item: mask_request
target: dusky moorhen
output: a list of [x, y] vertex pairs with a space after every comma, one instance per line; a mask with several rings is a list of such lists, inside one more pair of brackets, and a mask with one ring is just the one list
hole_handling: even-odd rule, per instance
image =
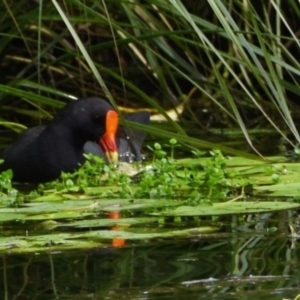
[[[108, 162], [117, 162], [119, 157], [121, 161], [137, 160], [141, 160], [140, 148], [144, 140], [146, 133], [140, 131], [118, 126], [118, 116], [110, 104], [100, 98], [92, 97], [93, 98], [82, 99], [68, 103], [64, 108], [60, 110], [47, 126], [38, 126], [27, 130], [19, 136], [17, 140], [5, 150], [3, 155], [4, 163], [0, 164], [0, 172], [9, 169], [13, 170], [13, 180], [19, 182], [39, 183], [53, 180], [59, 177], [62, 171], [67, 172], [72, 172], [78, 169], [84, 163], [85, 159], [82, 153], [92, 153], [103, 158]], [[135, 122], [145, 124], [149, 123], [150, 116], [148, 112], [140, 112], [131, 114], [123, 115], [125, 119]]]

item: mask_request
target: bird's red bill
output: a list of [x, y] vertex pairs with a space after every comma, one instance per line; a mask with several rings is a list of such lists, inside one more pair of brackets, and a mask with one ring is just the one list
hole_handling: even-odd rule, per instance
[[106, 155], [108, 160], [110, 163], [114, 163], [118, 162], [118, 151], [116, 141], [116, 135], [118, 127], [118, 123], [119, 119], [118, 115], [115, 111], [111, 110], [107, 112], [106, 117], [106, 131], [103, 137], [100, 139], [99, 143], [103, 151]]

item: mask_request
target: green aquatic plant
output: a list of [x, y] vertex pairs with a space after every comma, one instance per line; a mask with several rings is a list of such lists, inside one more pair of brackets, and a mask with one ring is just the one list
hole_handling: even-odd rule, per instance
[[[204, 157], [205, 152], [198, 151], [194, 151], [195, 156], [197, 157], [191, 165], [184, 165], [174, 158], [174, 149], [180, 146], [175, 139], [171, 139], [168, 146], [163, 148], [160, 144], [155, 143], [153, 148], [149, 147], [153, 152], [154, 158], [150, 170], [143, 172], [139, 177], [138, 187], [135, 191], [134, 196], [139, 197], [144, 197], [153, 199], [170, 198], [175, 199], [188, 198], [189, 203], [197, 204], [204, 201], [223, 201], [227, 199], [233, 187], [243, 188], [244, 182], [236, 180], [241, 176], [232, 170], [227, 170], [227, 158], [218, 150], [214, 150], [209, 153], [210, 157]], [[164, 148], [170, 148], [170, 155], [165, 151]]]
[[220, 150], [213, 150], [215, 151], [210, 151], [211, 159], [207, 161], [206, 165], [204, 168], [205, 175], [204, 178], [204, 183], [208, 188], [208, 193], [207, 197], [210, 198], [217, 193], [223, 195], [223, 198], [225, 198], [229, 191], [229, 180], [226, 169], [227, 164], [226, 163], [226, 159]]
[[[227, 163], [228, 159], [218, 150], [214, 150], [207, 153], [199, 151], [194, 151], [196, 158], [191, 159], [192, 163], [185, 165], [179, 160], [175, 160], [175, 148], [181, 147], [173, 137], [165, 146], [155, 142], [154, 146], [149, 148], [153, 153], [153, 159], [150, 166], [145, 166], [145, 164], [127, 164], [124, 169], [111, 165], [106, 165], [102, 159], [91, 154], [86, 155], [86, 161], [81, 168], [73, 173], [62, 173], [59, 179], [51, 182], [39, 185], [38, 191], [42, 194], [86, 193], [99, 196], [102, 198], [119, 198], [126, 199], [131, 198], [138, 199], [142, 198], [147, 199], [172, 199], [174, 200], [185, 199], [189, 204], [196, 205], [202, 202], [217, 202], [227, 200], [232, 187], [239, 188], [243, 188], [243, 182], [238, 182], [239, 174], [233, 170], [227, 170]], [[128, 174], [133, 167], [134, 174]]]
[[51, 182], [39, 185], [39, 190], [49, 189], [53, 189], [59, 192], [82, 192], [85, 187], [92, 186], [101, 185], [102, 181], [102, 174], [105, 172], [109, 173], [111, 169], [111, 166], [107, 166], [102, 158], [91, 154], [84, 154], [86, 160], [84, 164], [79, 169], [72, 173], [62, 172], [60, 178]]
[[[59, 179], [48, 183], [40, 184], [38, 190], [41, 194], [56, 193], [87, 193], [101, 196], [107, 198], [120, 198], [124, 199], [131, 198], [160, 199], [179, 199], [186, 196], [184, 196], [187, 190], [191, 197], [195, 196], [192, 200], [197, 202], [203, 200], [204, 197], [208, 198], [212, 198], [218, 193], [218, 199], [222, 194], [225, 200], [228, 187], [225, 178], [225, 159], [220, 151], [211, 151], [211, 160], [207, 160], [205, 169], [198, 163], [189, 167], [181, 166], [175, 158], [175, 149], [180, 146], [175, 139], [171, 139], [168, 144], [163, 146], [158, 143], [149, 148], [153, 153], [153, 160], [151, 165], [147, 167], [139, 164], [131, 164], [129, 168], [135, 168], [135, 175], [128, 174], [128, 168], [121, 170], [113, 165], [106, 165], [102, 159], [91, 154], [86, 155], [86, 161], [81, 168], [72, 173], [62, 173]], [[224, 178], [224, 184], [220, 183]]]
[[[300, 205], [297, 201], [299, 194], [296, 174], [300, 174], [300, 164], [278, 163], [283, 158], [275, 158], [277, 163], [267, 163], [255, 160], [249, 160], [239, 157], [225, 157], [220, 150], [213, 150], [208, 153], [193, 151], [195, 158], [176, 159], [176, 150], [179, 146], [173, 138], [167, 145], [156, 144], [152, 147], [154, 159], [150, 166], [128, 164], [136, 169], [135, 174], [129, 174], [127, 169], [121, 170], [113, 165], [107, 166], [102, 159], [87, 154], [85, 163], [81, 168], [73, 173], [62, 173], [60, 178], [52, 182], [39, 185], [38, 189], [23, 197], [24, 201], [13, 202], [7, 196], [1, 197], [1, 201], [6, 197], [10, 200], [0, 202], [0, 221], [4, 229], [6, 223], [20, 225], [30, 231], [30, 226], [40, 226], [44, 231], [31, 231], [30, 237], [17, 234], [4, 237], [0, 243], [0, 252], [13, 251], [17, 253], [61, 249], [86, 249], [106, 247], [116, 239], [127, 240], [145, 240], [182, 236], [188, 238], [204, 233], [208, 234], [219, 230], [222, 215], [260, 213], [286, 209], [297, 209]], [[0, 174], [1, 193], [12, 194], [14, 190], [11, 181], [14, 174], [9, 170]], [[294, 197], [295, 201], [261, 201], [256, 197], [267, 193], [271, 196], [285, 195]], [[245, 188], [251, 185], [254, 198], [245, 197]], [[56, 233], [62, 229], [64, 233]], [[172, 228], [168, 227], [172, 221]]]
[[[18, 192], [17, 190], [13, 188], [12, 183], [13, 173], [10, 169], [3, 172], [0, 172], [0, 195], [6, 194], [10, 196], [16, 196]], [[4, 162], [2, 161], [4, 160], [0, 160], [0, 163]]]
[[[176, 201], [183, 201], [187, 204], [193, 206], [205, 203], [209, 204], [244, 199], [246, 186], [248, 193], [263, 190], [274, 190], [280, 184], [286, 184], [284, 179], [291, 175], [285, 165], [267, 163], [239, 158], [232, 158], [224, 156], [220, 150], [213, 150], [208, 153], [193, 150], [194, 158], [186, 159], [175, 159], [175, 149], [181, 146], [172, 138], [166, 146], [155, 142], [154, 147], [149, 147], [153, 152], [153, 160], [151, 165], [139, 164], [125, 164], [126, 168], [122, 168], [111, 165], [106, 165], [103, 160], [90, 154], [86, 156], [86, 161], [81, 168], [73, 173], [62, 173], [60, 179], [39, 185], [37, 190], [33, 191], [26, 198], [30, 200], [39, 197], [58, 199], [69, 197], [73, 198], [81, 195], [112, 199], [155, 199], [159, 200], [166, 199]], [[17, 192], [12, 186], [11, 181], [13, 177], [12, 171], [8, 170], [0, 174], [0, 183], [1, 193], [13, 195]], [[258, 180], [262, 184], [273, 184], [275, 187], [261, 187], [257, 185]], [[135, 172], [129, 171], [128, 166]]]

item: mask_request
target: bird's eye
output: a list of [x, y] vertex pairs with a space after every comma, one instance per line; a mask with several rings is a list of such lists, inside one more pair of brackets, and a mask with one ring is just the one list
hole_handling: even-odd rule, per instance
[[94, 121], [97, 122], [99, 122], [100, 118], [100, 116], [99, 115], [95, 115], [94, 117]]

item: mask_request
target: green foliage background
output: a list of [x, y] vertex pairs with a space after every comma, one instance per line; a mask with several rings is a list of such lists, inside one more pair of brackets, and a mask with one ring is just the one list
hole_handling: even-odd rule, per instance
[[[177, 140], [188, 143], [186, 126], [179, 125], [166, 115], [166, 111], [184, 104], [184, 121], [190, 120], [200, 128], [217, 127], [240, 128], [251, 146], [253, 144], [247, 130], [251, 128], [262, 129], [271, 128], [279, 132], [287, 139], [286, 132], [292, 132], [296, 140], [300, 141], [294, 122], [297, 117], [298, 107], [300, 66], [299, 61], [299, 32], [298, 27], [300, 11], [298, 0], [277, 1], [273, 0], [263, 1], [238, 0], [224, 1], [217, 0], [197, 1], [186, 0], [152, 1], [125, 1], [113, 0], [100, 1], [58, 0], [32, 2], [3, 0], [0, 5], [2, 13], [0, 21], [0, 53], [1, 63], [0, 86], [0, 124], [19, 132], [24, 128], [19, 124], [41, 122], [50, 118], [65, 102], [75, 98], [93, 95], [107, 98], [116, 105], [137, 108], [145, 107], [165, 115], [171, 125], [165, 130], [148, 130], [155, 134], [170, 137], [169, 131], [178, 133]], [[204, 142], [196, 139], [190, 143], [194, 146], [205, 146]]]

